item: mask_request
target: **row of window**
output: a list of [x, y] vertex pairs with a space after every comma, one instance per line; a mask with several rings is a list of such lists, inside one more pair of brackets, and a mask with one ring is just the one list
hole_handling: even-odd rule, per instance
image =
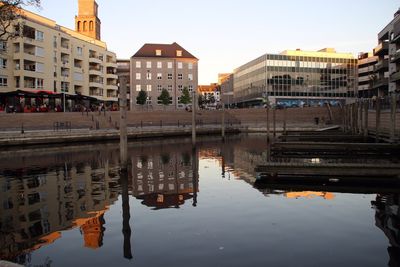
[[[151, 80], [152, 78], [152, 73], [148, 72], [147, 74], [146, 72], [146, 80]], [[162, 80], [163, 76], [162, 73], [157, 73], [157, 80]], [[168, 81], [173, 79], [173, 75], [174, 74], [170, 73], [167, 76]], [[141, 73], [136, 73], [136, 80], [141, 80]], [[191, 81], [193, 80], [193, 74], [188, 74], [188, 80]], [[183, 74], [178, 74], [177, 77], [178, 80], [182, 80], [183, 78]]]
[[[136, 68], [141, 68], [142, 66], [142, 62], [140, 61], [136, 61], [135, 64]], [[152, 63], [154, 62], [148, 61], [146, 63], [146, 68], [148, 69], [152, 68]], [[163, 62], [158, 61], [157, 64], [156, 63], [158, 69], [164, 68], [163, 67]], [[173, 62], [165, 62], [167, 63], [167, 67], [168, 69], [172, 69], [173, 67]], [[183, 69], [183, 62], [177, 62], [177, 68], [179, 69]], [[188, 63], [187, 65], [189, 70], [193, 69], [193, 63]]]
[[[146, 102], [147, 103], [145, 104], [152, 105], [152, 97], [150, 96], [148, 96]], [[179, 103], [180, 103], [181, 97], [179, 96], [177, 97], [176, 98], [176, 102]], [[158, 105], [162, 105], [162, 102], [158, 100], [157, 99], [157, 103]], [[170, 97], [170, 104], [172, 104], [172, 97]], [[136, 100], [136, 105], [142, 105], [140, 104], [139, 104]]]
[[[152, 85], [146, 85], [144, 86], [140, 85], [136, 85], [136, 91], [138, 92], [145, 88], [147, 90], [145, 91], [151, 92], [152, 90]], [[173, 87], [172, 85], [168, 85], [167, 88], [162, 87], [164, 86], [162, 85], [157, 85], [157, 90], [161, 92], [164, 89], [165, 89], [169, 91], [173, 91]], [[177, 85], [178, 91], [183, 91], [184, 87], [183, 85]], [[187, 87], [189, 92], [192, 92], [193, 90], [193, 85], [190, 85]]]

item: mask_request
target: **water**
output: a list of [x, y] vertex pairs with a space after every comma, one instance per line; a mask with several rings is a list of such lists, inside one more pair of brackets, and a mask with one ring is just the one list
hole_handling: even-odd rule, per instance
[[255, 184], [254, 166], [265, 162], [267, 145], [263, 136], [234, 136], [224, 144], [214, 139], [202, 139], [195, 153], [186, 140], [145, 141], [130, 144], [129, 152], [131, 166], [127, 179], [120, 179], [118, 163], [118, 144], [85, 145], [0, 152], [0, 258], [30, 266], [322, 266], [396, 266], [400, 265], [399, 234], [399, 193], [397, 187], [379, 188], [346, 187], [309, 184], [299, 185], [280, 183]]

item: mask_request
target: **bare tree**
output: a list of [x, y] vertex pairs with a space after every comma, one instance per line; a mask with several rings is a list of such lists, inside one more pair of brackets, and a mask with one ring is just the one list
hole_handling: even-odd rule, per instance
[[21, 13], [21, 9], [25, 6], [34, 6], [40, 9], [41, 5], [41, 0], [0, 0], [0, 40], [7, 40], [16, 36], [13, 27], [11, 27], [13, 23], [18, 17]]

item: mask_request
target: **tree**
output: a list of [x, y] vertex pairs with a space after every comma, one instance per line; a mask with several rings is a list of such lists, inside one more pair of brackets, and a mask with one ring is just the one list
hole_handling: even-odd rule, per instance
[[[14, 31], [13, 27], [11, 27], [13, 23], [18, 17], [21, 13], [22, 6], [34, 6], [40, 8], [41, 4], [41, 0], [0, 0], [0, 40], [7, 40], [16, 36], [18, 33]], [[21, 24], [20, 26], [19, 28], [21, 28]]]
[[170, 104], [171, 104], [170, 96], [169, 92], [165, 89], [163, 89], [159, 97], [158, 98], [158, 99], [161, 103], [162, 105], [167, 106]]
[[142, 106], [146, 103], [147, 99], [147, 92], [146, 92], [142, 90], [138, 93], [138, 95], [136, 99], [137, 104], [142, 105]]
[[180, 100], [180, 103], [186, 105], [192, 102], [191, 99], [189, 92], [187, 87], [184, 87], [182, 93]]

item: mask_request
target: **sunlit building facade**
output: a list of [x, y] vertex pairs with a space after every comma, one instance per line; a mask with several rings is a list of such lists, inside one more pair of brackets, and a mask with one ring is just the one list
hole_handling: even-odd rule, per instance
[[372, 53], [360, 53], [358, 57], [358, 96], [361, 98], [370, 98], [374, 96], [374, 85], [375, 77], [374, 72], [376, 63], [378, 62], [378, 57], [373, 55]]
[[285, 51], [280, 54], [266, 54], [238, 68], [234, 72], [234, 100], [238, 106], [252, 106], [261, 105], [266, 103], [273, 104], [280, 104], [288, 106], [321, 105], [328, 102], [334, 105], [357, 96], [357, 60], [352, 54], [344, 53], [337, 53], [333, 48], [327, 48], [314, 52], [295, 50], [289, 50]]

